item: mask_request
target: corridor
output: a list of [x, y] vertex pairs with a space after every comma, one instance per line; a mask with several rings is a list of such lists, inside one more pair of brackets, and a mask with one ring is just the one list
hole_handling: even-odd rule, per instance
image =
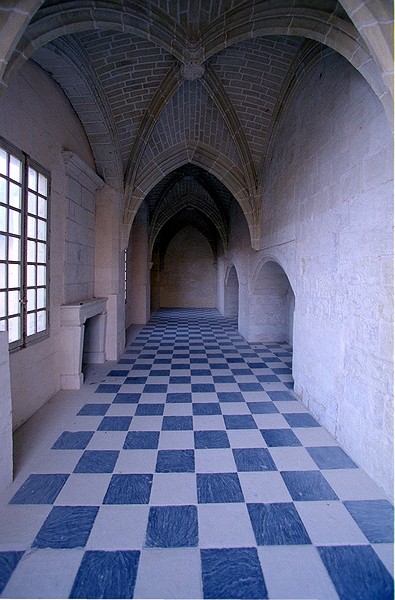
[[15, 481], [2, 498], [0, 510], [0, 590], [2, 598], [297, 598], [386, 600], [392, 598], [392, 506], [378, 488], [296, 398], [292, 390], [292, 350], [287, 344], [248, 344], [237, 331], [236, 319], [222, 317], [217, 310], [166, 309], [155, 312], [150, 322], [136, 333], [117, 362], [93, 368], [80, 391], [61, 391], [15, 433]]

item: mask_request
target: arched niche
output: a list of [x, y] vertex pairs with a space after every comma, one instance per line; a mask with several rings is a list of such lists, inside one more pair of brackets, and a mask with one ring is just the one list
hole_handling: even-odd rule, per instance
[[295, 306], [295, 296], [286, 273], [280, 265], [272, 260], [268, 260], [260, 268], [254, 281], [253, 290], [250, 300], [249, 314], [250, 318], [250, 335], [255, 341], [285, 343], [292, 345], [293, 337], [293, 317]]
[[227, 317], [238, 317], [239, 309], [239, 282], [236, 270], [233, 264], [228, 270], [225, 280], [224, 285], [224, 315]]

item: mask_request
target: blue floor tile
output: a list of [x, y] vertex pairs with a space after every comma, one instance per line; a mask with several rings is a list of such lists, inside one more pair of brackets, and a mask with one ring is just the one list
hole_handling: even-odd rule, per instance
[[337, 496], [329, 484], [323, 476], [320, 471], [289, 471], [287, 472], [281, 472], [282, 477], [294, 501], [338, 500]]
[[117, 393], [122, 385], [112, 384], [101, 384], [96, 388], [95, 393]]
[[85, 404], [80, 410], [77, 414], [77, 415], [82, 416], [90, 416], [97, 415], [101, 416], [105, 415], [107, 411], [110, 406], [110, 404], [96, 404], [93, 403], [89, 404]]
[[213, 378], [214, 384], [221, 383], [235, 383], [236, 381], [234, 376], [232, 375], [227, 375], [219, 376], [214, 375]]
[[129, 370], [113, 369], [107, 375], [107, 376], [112, 377], [127, 377], [129, 374]]
[[162, 430], [165, 431], [191, 430], [193, 430], [193, 421], [191, 416], [163, 416]]
[[119, 505], [126, 504], [148, 504], [151, 491], [153, 476], [152, 474], [113, 474], [104, 499], [103, 504]]
[[220, 402], [245, 402], [245, 400], [241, 392], [217, 392], [217, 395]]
[[220, 405], [221, 404], [212, 402], [213, 403], [194, 403], [193, 406], [193, 415], [222, 415]]
[[94, 450], [90, 451], [85, 451], [78, 462], [74, 470], [74, 473], [112, 473], [114, 469], [119, 453], [118, 451], [106, 450]]
[[165, 384], [146, 384], [143, 389], [143, 393], [166, 393], [167, 391], [167, 387], [169, 387]]
[[320, 556], [333, 582], [340, 599], [345, 600], [355, 599], [362, 600], [394, 600], [393, 580], [371, 546], [327, 546], [318, 548]]
[[191, 383], [191, 377], [189, 376], [171, 376], [169, 382], [171, 384], [187, 385]]
[[159, 444], [159, 438], [160, 432], [154, 431], [131, 431], [133, 432], [128, 432], [124, 444], [123, 449], [129, 450], [136, 449], [157, 449]]
[[300, 441], [292, 430], [293, 429], [271, 429], [267, 430], [261, 430], [261, 433], [268, 447], [291, 446], [300, 446], [302, 445]]
[[74, 506], [57, 506], [53, 507], [35, 539], [32, 546], [34, 548], [72, 549], [85, 546], [98, 511], [98, 507]]
[[74, 432], [64, 431], [61, 435], [52, 446], [52, 449], [58, 450], [71, 449], [75, 450], [78, 449], [85, 449], [92, 437], [94, 433], [93, 431], [72, 431]]
[[257, 427], [256, 423], [251, 415], [224, 415], [223, 419], [224, 418], [226, 429], [256, 429]]
[[10, 501], [10, 504], [53, 504], [53, 503], [63, 487], [69, 476], [66, 474], [31, 474], [22, 485]]
[[320, 427], [320, 424], [315, 420], [313, 416], [307, 413], [296, 413], [284, 414], [283, 412], [283, 416], [291, 427], [300, 428], [316, 427]]
[[263, 599], [268, 598], [266, 586], [256, 548], [227, 548], [225, 549], [207, 549], [201, 550], [202, 577], [203, 583], [203, 597], [207, 599]]
[[357, 468], [357, 466], [342, 449], [342, 448], [334, 446], [327, 447], [309, 447], [307, 450], [320, 469], [342, 469]]
[[103, 418], [98, 428], [98, 431], [127, 431], [129, 428], [133, 417], [127, 416], [108, 416]]
[[191, 393], [183, 392], [179, 392], [181, 393], [175, 392], [177, 393], [168, 393], [166, 397], [166, 402], [169, 403], [191, 403], [192, 401], [192, 397]]
[[24, 553], [23, 551], [9, 551], [1, 552], [0, 550], [0, 593], [2, 593], [10, 578], [13, 572], [18, 564]]
[[237, 468], [238, 471], [273, 471], [277, 470], [276, 466], [269, 452], [266, 448], [240, 448], [236, 449], [233, 449], [233, 453]]
[[274, 367], [272, 369], [275, 374], [278, 374], [283, 375], [287, 374], [291, 375], [292, 373], [292, 369], [284, 367], [283, 368], [279, 367], [278, 368]]
[[210, 369], [196, 369], [192, 368], [191, 371], [191, 376], [194, 377], [209, 377], [213, 374], [212, 373]]
[[[252, 376], [253, 374], [253, 372], [249, 369], [245, 369], [231, 368], [232, 373], [237, 376]], [[259, 388], [262, 389], [264, 388]], [[246, 389], [245, 391], [247, 391]]]
[[150, 373], [150, 377], [170, 377], [170, 370], [156, 369], [151, 369]]
[[140, 393], [118, 393], [115, 397], [114, 401], [112, 402], [115, 404], [136, 404], [139, 402], [141, 395]]
[[267, 393], [272, 401], [296, 401], [296, 398], [290, 392], [284, 391], [268, 391]]
[[119, 550], [117, 551], [87, 551], [84, 555], [71, 591], [70, 598], [132, 598], [133, 596], [138, 566], [140, 555], [140, 551], [126, 550]]
[[281, 380], [275, 375], [257, 375], [257, 380], [262, 383], [269, 383], [278, 382]]
[[237, 473], [210, 473], [208, 474], [197, 474], [197, 481], [198, 503], [225, 503], [244, 502], [244, 498]]
[[275, 405], [271, 402], [270, 401], [268, 402], [247, 402], [247, 404], [252, 414], [272, 414], [277, 413], [279, 412]]
[[186, 505], [184, 506], [159, 506], [150, 508], [146, 538], [146, 547], [153, 548], [195, 547], [198, 545], [198, 527], [197, 506]]
[[393, 543], [394, 539], [394, 508], [387, 500], [362, 500], [360, 501], [346, 501], [343, 503], [367, 538], [372, 543]]
[[251, 391], [256, 392], [263, 391], [263, 386], [259, 383], [238, 383], [239, 387], [242, 392], [249, 392]]
[[195, 447], [197, 449], [222, 448], [229, 448], [230, 446], [228, 436], [226, 432], [221, 430], [210, 430], [206, 431], [194, 431]]
[[208, 393], [215, 392], [215, 388], [213, 384], [196, 383], [192, 383], [192, 393]]
[[158, 453], [156, 467], [156, 472], [161, 473], [170, 473], [191, 472], [195, 472], [195, 463], [194, 450], [159, 450]]
[[147, 377], [138, 376], [135, 376], [131, 377], [127, 377], [125, 380], [124, 384], [131, 385], [142, 385], [146, 383], [147, 379]]
[[292, 545], [311, 544], [311, 541], [300, 517], [293, 503], [287, 503], [262, 504], [247, 504], [248, 510], [258, 546], [259, 545]]
[[164, 409], [164, 403], [140, 403], [137, 407], [135, 415], [138, 416], [149, 416], [156, 415], [160, 416], [163, 415]]

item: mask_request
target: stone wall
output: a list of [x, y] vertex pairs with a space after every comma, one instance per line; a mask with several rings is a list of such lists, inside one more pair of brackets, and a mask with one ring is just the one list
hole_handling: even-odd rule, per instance
[[77, 154], [92, 170], [94, 165], [90, 148], [80, 122], [60, 88], [34, 63], [27, 63], [21, 70], [4, 93], [0, 101], [0, 135], [25, 152], [50, 172], [51, 176], [50, 245], [50, 333], [48, 338], [10, 355], [11, 386], [13, 402], [13, 424], [14, 428], [20, 425], [48, 400], [60, 387], [60, 372], [59, 368], [60, 352], [60, 307], [65, 301], [64, 293], [66, 212], [67, 208], [66, 196], [67, 182], [65, 163], [62, 154], [63, 149]]
[[391, 257], [393, 250], [392, 215], [392, 136], [382, 106], [359, 74], [339, 56], [333, 54], [315, 65], [298, 85], [281, 117], [270, 160], [262, 209], [262, 227], [261, 250], [252, 256], [250, 283], [266, 256], [282, 265], [295, 293], [294, 338], [294, 367], [295, 391], [318, 419], [333, 434], [356, 461], [391, 495], [392, 491], [393, 440], [392, 369], [392, 280]]
[[160, 277], [160, 307], [213, 308], [216, 304], [216, 268], [213, 253], [206, 238], [195, 229], [191, 227], [186, 227], [179, 232], [170, 243], [166, 252], [163, 270]]

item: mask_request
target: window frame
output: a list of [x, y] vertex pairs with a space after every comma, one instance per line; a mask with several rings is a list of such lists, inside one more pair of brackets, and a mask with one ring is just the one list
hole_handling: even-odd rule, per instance
[[[8, 252], [5, 260], [0, 264], [5, 264], [7, 272], [9, 264], [20, 264], [20, 289], [20, 297], [19, 301], [20, 311], [17, 313], [21, 320], [20, 338], [9, 343], [10, 352], [16, 351], [49, 337], [50, 331], [50, 237], [51, 180], [50, 172], [27, 154], [0, 136], [0, 148], [10, 155], [14, 156], [21, 161], [21, 177], [20, 230], [18, 234], [10, 234], [8, 227], [6, 235], [7, 245], [10, 237], [18, 237], [20, 241], [20, 252], [19, 261], [10, 261]], [[35, 313], [35, 321], [37, 317], [37, 292], [39, 288], [45, 290], [45, 329], [28, 335], [27, 323], [29, 314]], [[28, 216], [36, 217], [37, 225], [40, 221], [45, 223], [46, 230], [45, 249], [45, 260], [38, 260], [37, 250], [40, 239], [37, 232], [34, 236], [28, 234]], [[30, 168], [45, 177], [47, 185], [46, 195], [41, 193], [37, 189], [35, 193], [29, 186], [28, 172]], [[29, 191], [39, 197], [46, 199], [46, 217], [39, 216], [37, 209], [36, 214], [29, 212]], [[29, 239], [35, 243], [36, 252], [35, 260], [28, 261], [28, 245]], [[27, 299], [29, 289], [34, 291], [36, 301], [35, 308], [29, 311]], [[28, 264], [36, 267], [34, 285], [28, 286]], [[45, 264], [45, 278], [43, 284], [38, 286], [37, 267]], [[8, 331], [9, 312], [7, 305], [6, 317], [1, 321], [6, 323], [6, 330]], [[5, 179], [8, 186], [11, 179], [9, 171], [6, 176], [2, 175], [2, 179]], [[7, 283], [6, 292], [10, 289], [15, 289], [9, 287], [9, 280], [7, 277]], [[9, 211], [9, 195], [6, 196], [8, 209], [7, 216]]]

